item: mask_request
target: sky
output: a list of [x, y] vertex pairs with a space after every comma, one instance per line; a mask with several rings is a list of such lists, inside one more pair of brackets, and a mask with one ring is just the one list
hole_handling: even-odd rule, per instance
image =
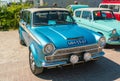
[[[15, 2], [13, 1], [18, 2], [21, 0], [0, 0], [3, 1], [7, 1], [7, 3], [12, 2], [10, 1]], [[22, 1], [24, 2], [25, 0]]]

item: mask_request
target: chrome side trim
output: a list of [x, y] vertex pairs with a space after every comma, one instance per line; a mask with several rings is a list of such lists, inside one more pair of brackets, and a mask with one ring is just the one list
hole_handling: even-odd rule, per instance
[[26, 26], [19, 22], [20, 26], [33, 38], [37, 43], [41, 45], [40, 41], [28, 30]]

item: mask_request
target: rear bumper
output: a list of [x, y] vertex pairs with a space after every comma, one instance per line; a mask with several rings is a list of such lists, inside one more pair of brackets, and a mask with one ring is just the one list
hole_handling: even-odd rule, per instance
[[[51, 67], [60, 66], [69, 65], [73, 63], [70, 63], [69, 59], [65, 59], [67, 60], [58, 61], [44, 62], [42, 63], [42, 67]], [[93, 60], [104, 55], [106, 53], [102, 52], [100, 52], [98, 53], [92, 54], [91, 60]], [[85, 62], [84, 59], [80, 59], [77, 63], [81, 63]]]

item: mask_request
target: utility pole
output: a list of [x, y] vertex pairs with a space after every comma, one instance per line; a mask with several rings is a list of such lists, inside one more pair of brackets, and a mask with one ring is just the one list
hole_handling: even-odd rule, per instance
[[0, 1], [0, 7], [1, 5], [1, 0]]
[[45, 5], [44, 4], [44, 0], [34, 0], [34, 7], [37, 7]]
[[34, 0], [34, 7], [39, 7], [40, 5], [40, 4], [39, 0]]
[[44, 6], [44, 0], [40, 0], [40, 6]]

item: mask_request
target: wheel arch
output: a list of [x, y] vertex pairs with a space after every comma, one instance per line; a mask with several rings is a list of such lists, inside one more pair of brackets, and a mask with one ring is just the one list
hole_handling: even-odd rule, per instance
[[42, 63], [39, 58], [39, 54], [38, 56], [37, 51], [34, 45], [35, 44], [30, 44], [29, 49], [29, 54], [32, 52], [33, 57], [36, 65], [37, 67], [41, 67], [42, 66], [41, 62]]

